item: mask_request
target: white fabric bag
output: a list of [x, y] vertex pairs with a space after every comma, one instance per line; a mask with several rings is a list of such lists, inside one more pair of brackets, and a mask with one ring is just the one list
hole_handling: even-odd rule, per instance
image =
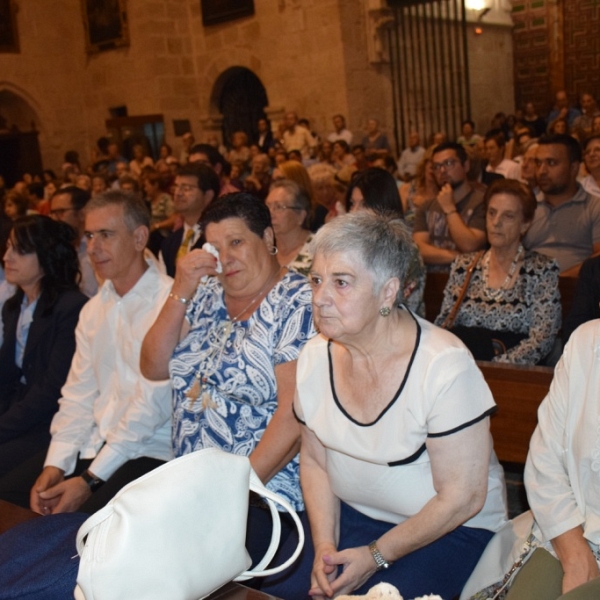
[[[127, 485], [104, 507], [84, 522], [77, 534], [77, 550], [81, 557], [75, 593], [76, 600], [200, 600], [231, 580], [241, 581], [257, 576], [265, 576], [277, 573], [291, 565], [298, 556], [304, 543], [304, 533], [299, 517], [287, 501], [265, 487], [251, 468], [249, 458], [226, 453], [217, 449], [205, 449], [170, 461]], [[273, 531], [270, 545], [265, 556], [252, 572], [247, 570], [252, 562], [245, 548], [245, 539], [249, 489], [266, 499], [273, 517]], [[279, 546], [281, 527], [276, 502], [289, 512], [298, 528], [299, 544], [292, 556], [280, 566], [265, 570]]]

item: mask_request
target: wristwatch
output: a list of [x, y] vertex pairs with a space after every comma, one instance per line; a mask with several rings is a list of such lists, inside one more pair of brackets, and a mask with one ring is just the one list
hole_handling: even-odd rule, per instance
[[376, 570], [379, 571], [389, 568], [392, 563], [388, 562], [382, 555], [378, 549], [375, 540], [368, 545], [368, 547], [377, 566]]
[[79, 475], [85, 482], [89, 488], [92, 493], [99, 489], [105, 482], [93, 475], [86, 469]]

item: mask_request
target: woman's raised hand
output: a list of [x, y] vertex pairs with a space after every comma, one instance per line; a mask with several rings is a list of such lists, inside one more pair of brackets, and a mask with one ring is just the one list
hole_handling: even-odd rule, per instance
[[195, 292], [203, 277], [217, 274], [217, 260], [212, 254], [200, 249], [194, 249], [177, 261], [175, 278], [173, 288], [173, 293], [182, 298], [191, 299]]

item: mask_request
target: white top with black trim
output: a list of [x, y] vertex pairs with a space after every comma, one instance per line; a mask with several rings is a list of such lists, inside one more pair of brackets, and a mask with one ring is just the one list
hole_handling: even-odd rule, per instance
[[[436, 493], [433, 484], [430, 461], [425, 443], [427, 438], [449, 435], [473, 424], [491, 414], [496, 408], [491, 392], [468, 350], [456, 337], [416, 316], [417, 334], [413, 353], [396, 395], [372, 423], [358, 423], [344, 409], [336, 395], [328, 340], [320, 335], [309, 341], [299, 355], [297, 371], [297, 391], [294, 408], [297, 418], [313, 431], [326, 450], [328, 475], [334, 494], [360, 512], [372, 518], [397, 524], [418, 513]], [[491, 452], [487, 499], [481, 512], [467, 522], [467, 526], [497, 531], [506, 521], [506, 511], [503, 472], [493, 451]]]

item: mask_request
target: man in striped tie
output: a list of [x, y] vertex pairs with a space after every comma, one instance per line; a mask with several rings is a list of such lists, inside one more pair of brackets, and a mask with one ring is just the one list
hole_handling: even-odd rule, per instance
[[161, 254], [167, 273], [173, 278], [175, 274], [177, 259], [188, 253], [191, 249], [201, 247], [204, 241], [199, 222], [200, 217], [205, 207], [215, 198], [219, 195], [220, 185], [219, 179], [213, 169], [206, 165], [198, 163], [191, 163], [180, 168], [175, 179], [174, 194], [175, 211], [184, 218], [184, 226], [171, 234], [162, 243]]

